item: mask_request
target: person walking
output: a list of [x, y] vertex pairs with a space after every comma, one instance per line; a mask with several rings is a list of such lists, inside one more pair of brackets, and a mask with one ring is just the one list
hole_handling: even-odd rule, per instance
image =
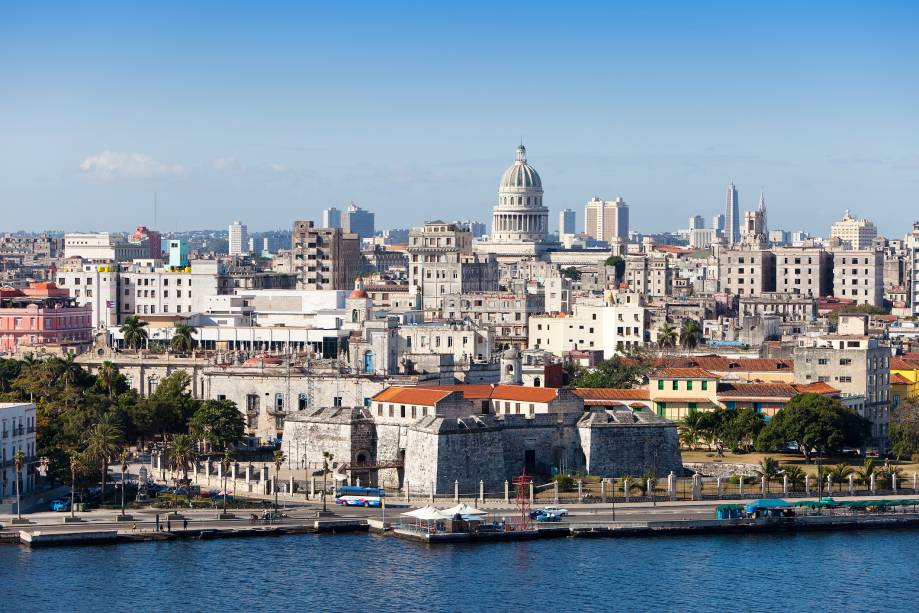
[[188, 522], [187, 518], [183, 518], [183, 531], [188, 529], [187, 528]]
[[167, 532], [171, 532], [171, 519], [167, 518], [167, 523], [166, 530]]
[[159, 532], [160, 530], [160, 515], [157, 513], [155, 516], [155, 532]]

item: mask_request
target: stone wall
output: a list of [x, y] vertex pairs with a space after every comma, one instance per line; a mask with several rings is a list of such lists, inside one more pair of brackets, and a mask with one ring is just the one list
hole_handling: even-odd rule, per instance
[[654, 472], [659, 476], [666, 476], [672, 471], [678, 476], [684, 473], [676, 424], [662, 419], [648, 412], [594, 410], [583, 416], [579, 421], [578, 429], [582, 447], [587, 457], [587, 473], [604, 477], [641, 476]]

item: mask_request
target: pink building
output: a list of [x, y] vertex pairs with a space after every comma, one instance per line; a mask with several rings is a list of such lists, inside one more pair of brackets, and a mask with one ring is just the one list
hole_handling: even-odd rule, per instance
[[92, 343], [92, 305], [77, 306], [67, 290], [50, 283], [31, 283], [28, 289], [0, 288], [0, 352], [10, 353], [27, 351], [64, 353], [73, 351], [81, 352]]

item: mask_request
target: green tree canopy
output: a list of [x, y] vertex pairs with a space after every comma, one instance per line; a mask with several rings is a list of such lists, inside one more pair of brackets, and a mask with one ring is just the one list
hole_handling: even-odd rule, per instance
[[756, 448], [761, 451], [782, 451], [794, 445], [804, 456], [808, 462], [814, 453], [825, 455], [841, 451], [844, 446], [860, 447], [870, 433], [870, 423], [837, 400], [818, 394], [808, 393], [794, 396], [778, 414], [773, 417], [762, 430], [756, 440]]
[[218, 449], [226, 449], [241, 439], [245, 431], [245, 422], [235, 403], [229, 400], [208, 400], [203, 402], [193, 415], [189, 423], [191, 432], [197, 439], [206, 441]]
[[898, 460], [904, 458], [910, 458], [914, 455], [919, 453], [919, 405], [914, 401], [906, 401], [898, 406], [893, 412], [889, 434], [891, 445], [891, 450]]
[[623, 277], [626, 262], [625, 259], [617, 255], [610, 255], [605, 261], [605, 266], [615, 268], [616, 281], [620, 281]]
[[647, 383], [648, 377], [654, 368], [653, 360], [646, 350], [639, 348], [629, 348], [622, 354], [600, 362], [594, 369], [582, 369], [576, 372], [572, 381], [573, 387], [598, 388], [618, 388], [622, 389], [631, 388]]
[[580, 280], [581, 276], [581, 272], [577, 268], [573, 267], [567, 267], [560, 270], [560, 274], [564, 277], [571, 279], [572, 281], [576, 281]]

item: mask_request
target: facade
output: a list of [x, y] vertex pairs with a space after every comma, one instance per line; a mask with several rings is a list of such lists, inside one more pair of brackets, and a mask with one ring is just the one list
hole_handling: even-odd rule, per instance
[[0, 353], [30, 352], [39, 353], [80, 353], [92, 344], [92, 311], [89, 305], [78, 306], [67, 290], [59, 288], [53, 283], [33, 283], [25, 290], [11, 289], [0, 289]]
[[130, 242], [116, 235], [106, 232], [98, 233], [70, 233], [65, 235], [64, 242], [64, 254], [65, 258], [79, 257], [88, 260], [117, 261], [129, 261], [134, 259], [150, 257], [151, 247], [148, 239], [138, 242]]
[[774, 250], [776, 278], [775, 283], [775, 291], [780, 293], [797, 294], [816, 298], [831, 295], [833, 287], [833, 264], [832, 255], [821, 248], [813, 247], [803, 247], [801, 248], [778, 248]]
[[601, 304], [575, 303], [573, 314], [531, 316], [529, 320], [529, 335], [528, 348], [543, 350], [562, 357], [566, 352], [584, 350], [601, 350], [605, 359], [609, 359], [626, 349], [645, 345], [649, 337], [648, 327], [650, 322], [647, 311], [636, 298], [631, 303]]
[[618, 239], [623, 242], [628, 242], [629, 224], [629, 213], [627, 204], [620, 196], [611, 201], [604, 201], [594, 196], [585, 207], [585, 234], [597, 240], [612, 242]]
[[20, 474], [20, 496], [29, 495], [35, 488], [36, 434], [36, 414], [35, 405], [30, 403], [0, 403], [0, 500], [15, 496], [16, 486], [15, 454], [21, 450], [25, 455], [24, 465]]
[[248, 252], [249, 238], [248, 240], [247, 226], [237, 220], [230, 224], [229, 229], [228, 252], [230, 256], [241, 255], [246, 255]]
[[889, 432], [889, 393], [891, 348], [877, 339], [859, 335], [826, 335], [819, 337], [802, 337], [794, 350], [795, 372], [795, 381], [799, 383], [826, 383], [840, 390], [844, 396], [863, 397], [864, 401], [859, 412], [872, 423], [872, 446], [882, 450], [886, 449]]
[[673, 281], [673, 272], [668, 257], [661, 255], [631, 255], [626, 257], [624, 279], [630, 291], [652, 296], [668, 296], [672, 293]]
[[340, 228], [316, 228], [312, 221], [295, 221], [293, 225], [291, 251], [291, 270], [298, 277], [297, 286], [302, 289], [333, 289], [337, 290], [352, 289], [355, 279], [360, 273], [362, 258], [360, 250], [360, 238], [355, 234], [346, 232]]
[[831, 227], [831, 238], [839, 239], [848, 248], [854, 250], [866, 250], [872, 248], [874, 241], [877, 237], [877, 229], [875, 225], [866, 219], [858, 219], [851, 216], [849, 210], [846, 210], [842, 220], [834, 223]]
[[167, 264], [170, 268], [177, 269], [189, 267], [188, 242], [181, 240], [169, 240], [168, 247], [168, 255]]
[[883, 306], [884, 288], [883, 278], [884, 264], [884, 252], [871, 249], [861, 251], [847, 250], [834, 252], [833, 273], [833, 295], [839, 299], [853, 300], [858, 304], [865, 304], [875, 306]]
[[335, 207], [331, 207], [323, 210], [322, 227], [327, 228], [341, 228], [341, 211]]
[[738, 194], [737, 190], [732, 181], [727, 188], [726, 205], [726, 211], [724, 221], [724, 233], [725, 243], [729, 248], [740, 241], [740, 214]]
[[576, 213], [574, 210], [565, 208], [559, 214], [559, 236], [568, 235], [576, 233]]
[[341, 227], [344, 232], [357, 235], [359, 239], [372, 237], [375, 233], [375, 214], [359, 207], [352, 202], [348, 207], [341, 215]]
[[774, 253], [768, 250], [756, 248], [750, 249], [725, 249], [718, 254], [719, 274], [719, 290], [723, 293], [727, 293], [735, 295], [759, 295], [765, 292], [775, 291], [776, 273], [776, 258]]
[[545, 302], [543, 293], [512, 293], [496, 292], [469, 292], [444, 296], [441, 315], [448, 320], [459, 320], [468, 319], [479, 325], [487, 326], [493, 330], [493, 337], [496, 348], [514, 347], [523, 349], [527, 344], [529, 318], [536, 314], [545, 312]]

